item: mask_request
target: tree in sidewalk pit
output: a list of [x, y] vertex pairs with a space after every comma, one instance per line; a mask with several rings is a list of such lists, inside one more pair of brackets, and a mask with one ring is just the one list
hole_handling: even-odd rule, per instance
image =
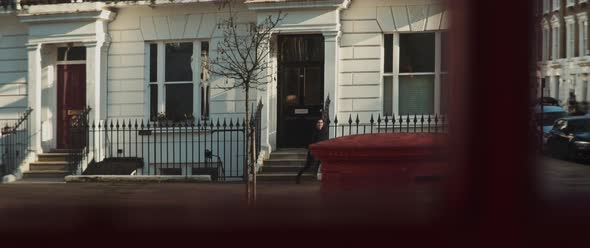
[[223, 35], [216, 45], [216, 54], [208, 62], [207, 70], [212, 74], [226, 79], [224, 84], [215, 87], [226, 90], [241, 90], [246, 94], [244, 99], [246, 120], [246, 130], [249, 141], [246, 163], [247, 163], [247, 189], [248, 203], [255, 199], [256, 193], [255, 168], [256, 156], [254, 146], [255, 139], [251, 123], [250, 93], [257, 90], [264, 91], [264, 87], [273, 77], [268, 73], [271, 63], [268, 58], [271, 52], [271, 36], [277, 26], [286, 16], [279, 12], [274, 15], [270, 15], [257, 23], [242, 20], [238, 19], [236, 7], [242, 1], [230, 0], [221, 0], [216, 2], [219, 9], [227, 12], [228, 16], [218, 21], [217, 28], [221, 30]]

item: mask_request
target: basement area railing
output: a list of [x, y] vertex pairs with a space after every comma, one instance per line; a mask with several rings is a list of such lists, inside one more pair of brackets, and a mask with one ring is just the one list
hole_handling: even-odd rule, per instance
[[0, 171], [0, 176], [2, 176], [13, 173], [24, 160], [27, 156], [30, 142], [29, 121], [30, 114], [33, 110], [29, 107], [18, 119], [12, 120], [0, 120], [0, 121], [4, 123], [1, 130], [0, 143], [1, 156]]

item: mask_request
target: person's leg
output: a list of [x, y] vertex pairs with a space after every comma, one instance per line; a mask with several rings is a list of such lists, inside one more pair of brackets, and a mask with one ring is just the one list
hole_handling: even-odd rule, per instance
[[303, 173], [312, 165], [313, 157], [312, 157], [310, 152], [308, 151], [307, 157], [305, 165], [298, 173], [296, 177], [296, 183], [299, 184], [300, 182], [300, 178]]

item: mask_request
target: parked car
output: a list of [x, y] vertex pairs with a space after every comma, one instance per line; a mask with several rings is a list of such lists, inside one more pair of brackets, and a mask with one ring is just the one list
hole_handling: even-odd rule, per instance
[[541, 106], [537, 106], [535, 113], [535, 117], [538, 122], [537, 125], [542, 127], [542, 130], [538, 130], [543, 138], [543, 145], [546, 144], [549, 133], [553, 127], [555, 121], [560, 118], [567, 116], [567, 112], [560, 106], [543, 106], [541, 109]]
[[549, 106], [557, 106], [559, 105], [559, 101], [556, 99], [552, 97], [543, 97], [538, 99], [538, 103], [541, 103], [542, 105]]
[[547, 149], [549, 153], [556, 156], [563, 157], [573, 160], [588, 160], [590, 157], [590, 116], [577, 116], [573, 117], [565, 117], [557, 119], [547, 138]]

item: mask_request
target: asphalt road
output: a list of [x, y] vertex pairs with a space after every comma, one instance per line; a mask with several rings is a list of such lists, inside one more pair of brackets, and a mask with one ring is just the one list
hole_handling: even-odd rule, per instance
[[[238, 243], [246, 236], [253, 238], [257, 244], [279, 237], [281, 244], [309, 245], [312, 236], [316, 236], [329, 243], [336, 239], [340, 241], [357, 238], [363, 233], [373, 241], [384, 239], [388, 242], [394, 242], [391, 234], [396, 233], [398, 237], [405, 234], [411, 242], [439, 243], [450, 237], [445, 226], [429, 225], [436, 222], [438, 211], [442, 209], [441, 186], [434, 184], [423, 184], [387, 195], [367, 195], [353, 200], [335, 195], [329, 198], [322, 194], [320, 183], [308, 182], [299, 185], [292, 183], [260, 183], [258, 187], [258, 199], [255, 206], [247, 206], [243, 184], [190, 183], [144, 184], [104, 184], [98, 183], [64, 184], [0, 184], [0, 236], [21, 234], [30, 237], [41, 235], [63, 239], [82, 237], [94, 240], [118, 233], [134, 242], [148, 242], [159, 239], [168, 242], [169, 237], [200, 240], [227, 241], [226, 237]], [[532, 209], [534, 222], [539, 227], [530, 233], [542, 247], [565, 247], [562, 240], [574, 240], [584, 237], [586, 223], [590, 216], [590, 165], [541, 156], [537, 164], [537, 209]], [[457, 241], [466, 234], [456, 233]], [[135, 237], [129, 233], [142, 232]], [[579, 228], [570, 229], [572, 223]], [[3, 239], [23, 241], [27, 239]], [[357, 243], [360, 247], [368, 243]], [[392, 201], [383, 201], [384, 197]]]
[[368, 194], [354, 200], [333, 193], [328, 201], [321, 191], [319, 182], [306, 182], [299, 185], [292, 183], [259, 183], [256, 205], [248, 205], [245, 197], [245, 186], [241, 184], [221, 184], [211, 183], [115, 184], [93, 183], [67, 184], [0, 184], [0, 232], [72, 232], [89, 228], [105, 230], [126, 231], [173, 230], [214, 230], [221, 231], [282, 228], [286, 230], [302, 228], [334, 226], [341, 228], [353, 226], [372, 226], [392, 223], [401, 224], [424, 224], [431, 220], [436, 203], [437, 195], [433, 187], [427, 185], [416, 188], [412, 191], [402, 191], [393, 196], [391, 201], [384, 201], [377, 196]]
[[[546, 156], [541, 156], [538, 161], [537, 172], [538, 178], [539, 180], [537, 184], [539, 193], [543, 199], [550, 202], [562, 200], [565, 198], [570, 198], [584, 196], [590, 196], [590, 164], [587, 162], [576, 162], [552, 157]], [[583, 197], [580, 199], [587, 198], [589, 197]]]

